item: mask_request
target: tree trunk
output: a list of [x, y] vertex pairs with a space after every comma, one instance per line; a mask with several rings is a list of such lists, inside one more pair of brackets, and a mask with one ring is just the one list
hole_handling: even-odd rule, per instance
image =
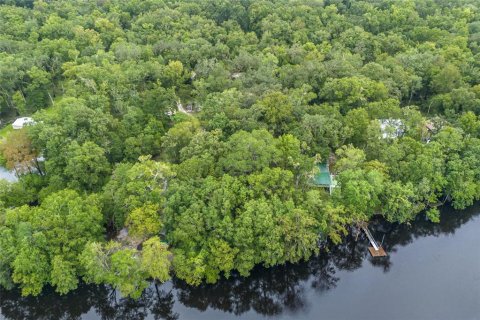
[[41, 176], [44, 176], [44, 174], [41, 169], [37, 158], [35, 156], [34, 163], [36, 168]]

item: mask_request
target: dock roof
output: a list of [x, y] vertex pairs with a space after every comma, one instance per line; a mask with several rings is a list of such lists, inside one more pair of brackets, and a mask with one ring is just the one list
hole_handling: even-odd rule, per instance
[[328, 186], [332, 185], [332, 180], [328, 167], [329, 166], [325, 163], [318, 163], [317, 165], [318, 171], [313, 177], [313, 184], [320, 186]]

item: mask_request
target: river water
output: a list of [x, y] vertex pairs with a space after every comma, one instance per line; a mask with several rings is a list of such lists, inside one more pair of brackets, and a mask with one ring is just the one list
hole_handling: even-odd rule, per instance
[[152, 285], [138, 301], [121, 298], [116, 292], [102, 286], [82, 285], [76, 292], [60, 297], [49, 290], [40, 297], [32, 298], [22, 298], [17, 291], [0, 291], [0, 319], [176, 319], [297, 319], [334, 320], [341, 319], [460, 320], [480, 319], [480, 205], [458, 212], [448, 208], [443, 208], [441, 224], [429, 223], [421, 216], [410, 225], [394, 225], [377, 221], [371, 228], [378, 241], [384, 237], [383, 245], [389, 257], [372, 259], [367, 252], [368, 240], [360, 238], [357, 243], [349, 238], [341, 245], [332, 248], [330, 252], [300, 264], [282, 266], [270, 269], [256, 268], [248, 279], [235, 276], [214, 285], [190, 287], [177, 279], [159, 286]]
[[16, 181], [17, 179], [17, 178], [14, 173], [9, 171], [5, 168], [1, 166], [0, 167], [0, 179], [4, 179], [8, 181]]

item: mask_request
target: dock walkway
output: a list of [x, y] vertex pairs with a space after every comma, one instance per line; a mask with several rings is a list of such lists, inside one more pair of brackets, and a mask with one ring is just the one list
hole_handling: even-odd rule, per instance
[[377, 243], [372, 235], [369, 230], [367, 225], [365, 224], [361, 225], [361, 227], [365, 233], [372, 246], [368, 248], [370, 253], [373, 257], [380, 257], [387, 256], [386, 252], [385, 251], [382, 247], [382, 246]]

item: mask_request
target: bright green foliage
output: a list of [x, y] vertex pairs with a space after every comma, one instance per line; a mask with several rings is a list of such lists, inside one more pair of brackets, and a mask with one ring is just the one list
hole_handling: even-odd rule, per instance
[[430, 221], [435, 222], [439, 222], [440, 220], [440, 210], [439, 212], [438, 208], [430, 208], [426, 213], [426, 215]]
[[312, 215], [302, 209], [294, 209], [281, 218], [280, 227], [285, 238], [284, 240], [285, 244], [285, 259], [294, 263], [304, 259], [308, 259], [312, 253], [318, 253], [317, 241], [318, 239], [318, 233], [317, 222]]
[[167, 160], [175, 163], [179, 161], [180, 157], [180, 152], [182, 148], [187, 146], [195, 134], [199, 129], [199, 122], [195, 119], [178, 123], [170, 129], [162, 139], [162, 148]]
[[296, 184], [298, 186], [300, 179], [306, 172], [310, 170], [313, 165], [312, 159], [307, 156], [303, 151], [301, 146], [301, 142], [294, 136], [289, 134], [278, 137], [275, 144], [277, 150], [278, 156], [277, 162], [279, 167], [285, 170], [288, 170], [295, 174]]
[[[238, 248], [232, 248], [226, 241], [219, 239], [221, 240], [212, 240], [209, 246], [209, 255], [206, 269], [205, 274], [206, 281], [210, 283], [215, 283], [219, 278], [219, 272], [224, 272], [225, 277], [229, 278], [230, 271], [234, 269], [234, 261]], [[210, 266], [216, 266], [212, 268]]]
[[11, 278], [12, 269], [11, 264], [15, 258], [16, 252], [14, 244], [14, 236], [13, 231], [8, 229], [4, 227], [0, 227], [0, 255], [2, 258], [0, 261], [0, 284], [3, 288], [10, 289], [14, 287], [12, 276]]
[[339, 102], [343, 112], [346, 112], [352, 108], [360, 107], [369, 102], [382, 100], [388, 98], [388, 91], [383, 83], [374, 81], [368, 78], [354, 77], [346, 77], [346, 78], [327, 80], [323, 89], [323, 97], [330, 102]]
[[319, 225], [320, 231], [321, 232], [320, 236], [324, 238], [328, 237], [335, 243], [340, 243], [343, 235], [347, 233], [345, 225], [352, 222], [352, 216], [346, 213], [344, 207], [338, 205], [334, 206], [327, 198], [325, 193], [323, 193], [319, 190], [310, 190], [306, 195], [303, 205], [308, 211], [312, 213]]
[[[99, 1], [0, 1], [0, 118], [2, 126], [17, 116], [32, 116], [37, 123], [15, 133], [10, 125], [0, 130], [7, 139], [0, 141], [0, 162], [20, 173], [18, 182], [0, 181], [0, 286], [10, 288], [18, 285], [24, 294], [38, 295], [47, 283], [63, 294], [75, 289], [80, 281], [110, 284], [130, 296], [139, 297], [149, 278], [166, 281], [171, 273], [191, 284], [212, 283], [237, 271], [246, 277], [256, 265], [272, 266], [307, 259], [320, 251], [327, 238], [339, 244], [351, 225], [379, 214], [390, 222], [407, 222], [423, 211], [431, 221], [440, 221], [439, 205], [448, 202], [460, 210], [480, 200], [480, 32], [479, 0], [435, 1], [428, 0], [336, 1], [218, 1], [214, 0], [150, 1], [119, 0]], [[326, 162], [337, 184], [332, 193], [311, 184], [315, 166]], [[121, 230], [116, 242], [103, 240]], [[384, 127], [386, 120], [399, 125]]]
[[51, 284], [56, 287], [56, 291], [61, 294], [65, 294], [72, 290], [76, 289], [78, 284], [78, 277], [76, 269], [71, 262], [64, 261], [62, 257], [57, 255], [53, 258], [52, 263], [51, 280]]
[[187, 255], [180, 250], [175, 250], [174, 255], [173, 265], [175, 270], [175, 274], [179, 277], [184, 280], [191, 285], [200, 285], [204, 279], [205, 275], [205, 267], [204, 256], [206, 255], [202, 252], [198, 255]]
[[171, 185], [165, 208], [167, 236], [174, 249], [174, 269], [177, 276], [192, 284], [198, 284], [204, 279], [208, 282], [216, 282], [221, 274], [228, 276], [232, 270], [237, 270], [243, 275], [248, 275], [255, 264], [262, 263], [267, 266], [281, 264], [287, 261], [295, 262], [308, 258], [318, 251], [317, 243], [319, 227], [315, 212], [296, 207], [302, 203], [302, 195], [294, 188], [294, 175], [291, 171], [279, 168], [266, 168], [259, 172], [250, 174], [246, 178], [223, 175], [219, 180], [211, 177], [198, 181], [193, 185], [187, 181], [178, 181]]
[[246, 103], [247, 98], [244, 93], [241, 92], [235, 88], [231, 88], [219, 93], [211, 93], [205, 98], [204, 105], [199, 116], [206, 128], [210, 130], [222, 130], [225, 134], [230, 135], [242, 128], [246, 130], [250, 130], [258, 127], [258, 124], [250, 109], [242, 108], [242, 105]]
[[0, 253], [2, 253], [2, 285], [8, 284], [9, 280], [4, 276], [11, 273], [12, 280], [20, 286], [24, 295], [38, 295], [45, 284], [50, 283], [56, 287], [57, 292], [64, 294], [77, 287], [80, 269], [78, 256], [83, 250], [87, 242], [92, 239], [100, 239], [103, 231], [102, 222], [102, 217], [98, 204], [98, 198], [92, 195], [86, 198], [79, 196], [75, 191], [65, 190], [51, 195], [45, 199], [39, 207], [31, 207], [25, 206], [13, 209], [7, 211], [5, 219], [0, 228], [2, 235], [2, 240], [0, 244]]
[[159, 205], [146, 204], [141, 207], [135, 209], [130, 213], [129, 213], [127, 218], [126, 223], [129, 229], [129, 233], [130, 235], [142, 238], [154, 235], [159, 233], [162, 227], [162, 223], [160, 219], [159, 210]]
[[359, 168], [365, 163], [366, 157], [365, 153], [363, 150], [356, 148], [351, 145], [347, 145], [337, 150], [336, 153], [339, 158], [336, 162], [335, 166], [336, 172], [341, 172], [347, 170], [351, 170]]
[[86, 245], [80, 257], [80, 262], [84, 269], [83, 278], [86, 282], [93, 283], [101, 283], [106, 280], [108, 270], [109, 266], [109, 254], [110, 254], [119, 247], [118, 243], [112, 242], [107, 243], [105, 246], [101, 243], [95, 242], [91, 242]]
[[67, 163], [64, 171], [66, 178], [70, 187], [82, 190], [96, 190], [102, 186], [107, 177], [110, 172], [110, 166], [105, 156], [105, 150], [94, 143], [87, 140], [81, 147], [75, 142], [69, 147], [67, 155]]
[[353, 216], [355, 220], [366, 221], [370, 217], [377, 212], [381, 203], [380, 198], [381, 193], [384, 187], [384, 177], [379, 171], [368, 171], [360, 169], [350, 169], [342, 172], [338, 175], [338, 181], [340, 188], [335, 191], [335, 198], [339, 203], [343, 204], [348, 212]]
[[268, 94], [263, 98], [257, 102], [257, 104], [253, 106], [254, 110], [259, 113], [259, 120], [265, 122], [270, 130], [274, 135], [278, 135], [284, 133], [288, 130], [288, 126], [293, 119], [293, 108], [287, 96], [279, 92], [274, 92]]
[[[36, 243], [23, 243], [11, 265], [12, 269], [13, 269], [12, 278], [15, 283], [20, 285], [22, 289], [22, 295], [26, 296], [29, 295], [38, 295], [42, 292], [43, 286], [49, 281], [49, 271], [50, 267], [47, 256], [41, 249], [36, 246]], [[60, 287], [59, 292], [63, 291]]]
[[168, 250], [168, 246], [164, 243], [162, 243], [158, 237], [154, 237], [149, 239], [143, 243], [142, 254], [142, 267], [148, 274], [152, 278], [161, 282], [164, 282], [170, 279], [170, 274], [169, 276], [171, 262], [170, 261], [170, 253]]
[[370, 123], [370, 118], [367, 111], [363, 108], [357, 108], [348, 111], [345, 117], [345, 125], [351, 130], [350, 132], [352, 133], [348, 140], [353, 144], [357, 146], [366, 146], [368, 139], [368, 130]]
[[480, 133], [480, 122], [477, 116], [472, 112], [470, 111], [463, 114], [459, 117], [460, 126], [465, 133], [470, 135], [477, 138]]
[[269, 166], [278, 159], [278, 152], [274, 144], [274, 138], [267, 130], [256, 130], [251, 133], [240, 131], [231, 136], [225, 145], [225, 155], [220, 158], [219, 161], [222, 171], [233, 175], [242, 175], [258, 171]]
[[87, 282], [95, 283], [99, 284], [104, 283], [108, 284], [120, 290], [122, 294], [129, 297], [138, 298], [148, 285], [147, 278], [152, 278], [162, 282], [169, 279], [170, 259], [170, 254], [165, 244], [161, 243], [159, 237], [153, 237], [143, 243], [144, 247], [142, 251], [128, 247], [123, 247], [120, 243], [114, 242], [110, 242], [104, 245], [96, 242], [89, 243], [85, 248], [81, 256], [80, 261], [85, 271], [84, 278]]
[[[81, 261], [85, 269], [85, 280], [89, 282], [98, 283], [107, 283], [120, 290], [124, 295], [138, 298], [142, 292], [148, 285], [141, 268], [141, 262], [138, 253], [135, 249], [125, 248], [121, 248], [119, 244], [115, 243], [108, 243], [104, 249], [99, 243], [90, 243], [85, 249], [84, 253], [82, 254]], [[101, 264], [94, 264], [93, 261], [101, 262]]]
[[110, 262], [109, 271], [104, 281], [119, 289], [124, 295], [133, 297], [137, 299], [148, 285], [144, 275], [142, 274], [140, 266], [140, 260], [136, 255], [137, 252], [133, 249], [127, 249], [121, 249], [113, 253], [110, 257]]
[[342, 121], [329, 115], [310, 115], [306, 114], [302, 119], [299, 135], [300, 139], [305, 142], [312, 154], [318, 153], [327, 158], [330, 152], [330, 151], [339, 147], [344, 143], [348, 133], [347, 128], [343, 126]]
[[383, 210], [388, 221], [405, 222], [413, 218], [423, 207], [423, 206], [415, 204], [415, 195], [413, 185], [410, 183], [403, 185], [399, 182], [390, 182], [385, 184]]
[[[148, 204], [156, 204], [159, 208], [163, 202], [163, 195], [168, 185], [169, 180], [174, 176], [166, 164], [161, 163], [150, 160], [150, 157], [140, 157], [139, 162], [135, 164], [121, 164], [117, 166], [109, 183], [105, 186], [104, 193], [105, 210], [108, 221], [112, 223], [119, 228], [123, 227], [128, 214], [134, 210]], [[140, 219], [148, 219], [148, 217], [144, 217]]]
[[5, 203], [5, 207], [14, 207], [21, 206], [25, 204], [31, 204], [36, 202], [39, 198], [38, 190], [44, 186], [45, 186], [45, 178], [38, 175], [26, 175], [22, 176], [18, 182], [8, 182], [5, 180], [0, 179], [0, 201]]

